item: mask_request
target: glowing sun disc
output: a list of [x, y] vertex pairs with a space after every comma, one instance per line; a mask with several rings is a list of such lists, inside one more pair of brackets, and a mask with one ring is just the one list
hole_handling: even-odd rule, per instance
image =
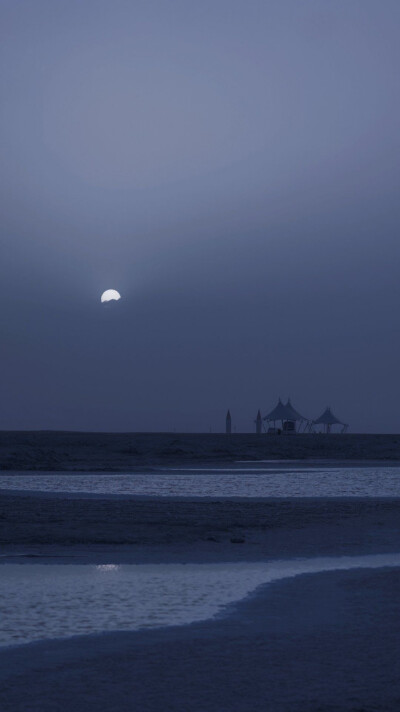
[[113, 289], [109, 289], [105, 291], [104, 292], [101, 297], [101, 303], [108, 302], [113, 300], [117, 301], [121, 299], [121, 296], [118, 291], [117, 291]]

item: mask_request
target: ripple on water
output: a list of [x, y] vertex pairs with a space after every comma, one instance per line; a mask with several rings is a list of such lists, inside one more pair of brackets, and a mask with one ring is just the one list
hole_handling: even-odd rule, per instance
[[0, 645], [19, 644], [41, 639], [66, 637], [115, 630], [127, 630], [185, 624], [211, 618], [229, 604], [241, 600], [260, 585], [300, 574], [361, 567], [372, 568], [387, 566], [400, 566], [400, 554], [353, 557], [332, 557], [266, 562], [249, 562], [216, 564], [78, 565], [5, 564], [1, 567], [0, 590]]
[[155, 473], [132, 473], [128, 474], [112, 473], [67, 473], [53, 472], [41, 474], [21, 474], [3, 472], [0, 476], [0, 488], [49, 492], [83, 493], [125, 495], [219, 497], [322, 497], [355, 496], [375, 497], [382, 496], [400, 496], [400, 467], [311, 467], [249, 468], [235, 466], [231, 468], [166, 471]]

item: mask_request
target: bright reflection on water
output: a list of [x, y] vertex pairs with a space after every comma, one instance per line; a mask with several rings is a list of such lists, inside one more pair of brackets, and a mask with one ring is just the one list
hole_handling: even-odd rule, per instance
[[310, 467], [249, 467], [215, 468], [140, 474], [92, 473], [69, 473], [53, 472], [42, 474], [28, 474], [0, 473], [0, 488], [58, 492], [131, 495], [217, 497], [275, 497], [384, 496], [400, 496], [400, 467]]
[[400, 554], [352, 557], [322, 558], [299, 560], [249, 563], [142, 565], [31, 565], [5, 564], [0, 567], [0, 645], [18, 644], [40, 639], [81, 635], [104, 631], [134, 629], [184, 624], [214, 617], [224, 606], [241, 599], [262, 584], [304, 573], [364, 567], [400, 566]]

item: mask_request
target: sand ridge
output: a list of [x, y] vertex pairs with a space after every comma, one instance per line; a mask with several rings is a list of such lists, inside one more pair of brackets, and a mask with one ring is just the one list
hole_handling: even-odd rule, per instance
[[108, 561], [146, 561], [257, 560], [271, 557], [327, 555], [334, 554], [339, 546], [348, 554], [393, 552], [400, 548], [400, 500], [387, 498], [278, 499], [242, 500], [211, 500], [120, 497], [116, 498], [68, 497], [1, 491], [0, 496], [0, 553], [3, 558], [12, 554], [41, 555], [70, 555], [106, 557]]
[[297, 434], [288, 436], [245, 434], [233, 434], [229, 436], [219, 433], [94, 433], [54, 431], [0, 431], [0, 469], [7, 470], [109, 471], [120, 472], [134, 471], [138, 468], [168, 465], [232, 462], [239, 460], [288, 459], [307, 460], [311, 459], [400, 461], [400, 435], [375, 434]]

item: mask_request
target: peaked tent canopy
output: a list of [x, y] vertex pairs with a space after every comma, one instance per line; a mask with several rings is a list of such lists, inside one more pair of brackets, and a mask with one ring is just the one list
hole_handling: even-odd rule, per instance
[[286, 408], [291, 415], [291, 417], [288, 417], [288, 420], [294, 420], [292, 421], [299, 420], [307, 420], [305, 417], [298, 413], [298, 411], [293, 407], [289, 398], [286, 405]]
[[279, 399], [277, 406], [268, 414], [262, 419], [265, 421], [303, 421], [307, 419], [297, 412], [291, 404], [290, 398], [286, 404], [282, 403], [281, 399]]
[[265, 421], [280, 421], [289, 420], [289, 414], [286, 406], [282, 402], [279, 397], [278, 403], [274, 409], [262, 419]]
[[334, 415], [328, 406], [319, 418], [313, 421], [314, 424], [333, 425], [337, 424], [340, 425], [346, 425], [341, 421]]

